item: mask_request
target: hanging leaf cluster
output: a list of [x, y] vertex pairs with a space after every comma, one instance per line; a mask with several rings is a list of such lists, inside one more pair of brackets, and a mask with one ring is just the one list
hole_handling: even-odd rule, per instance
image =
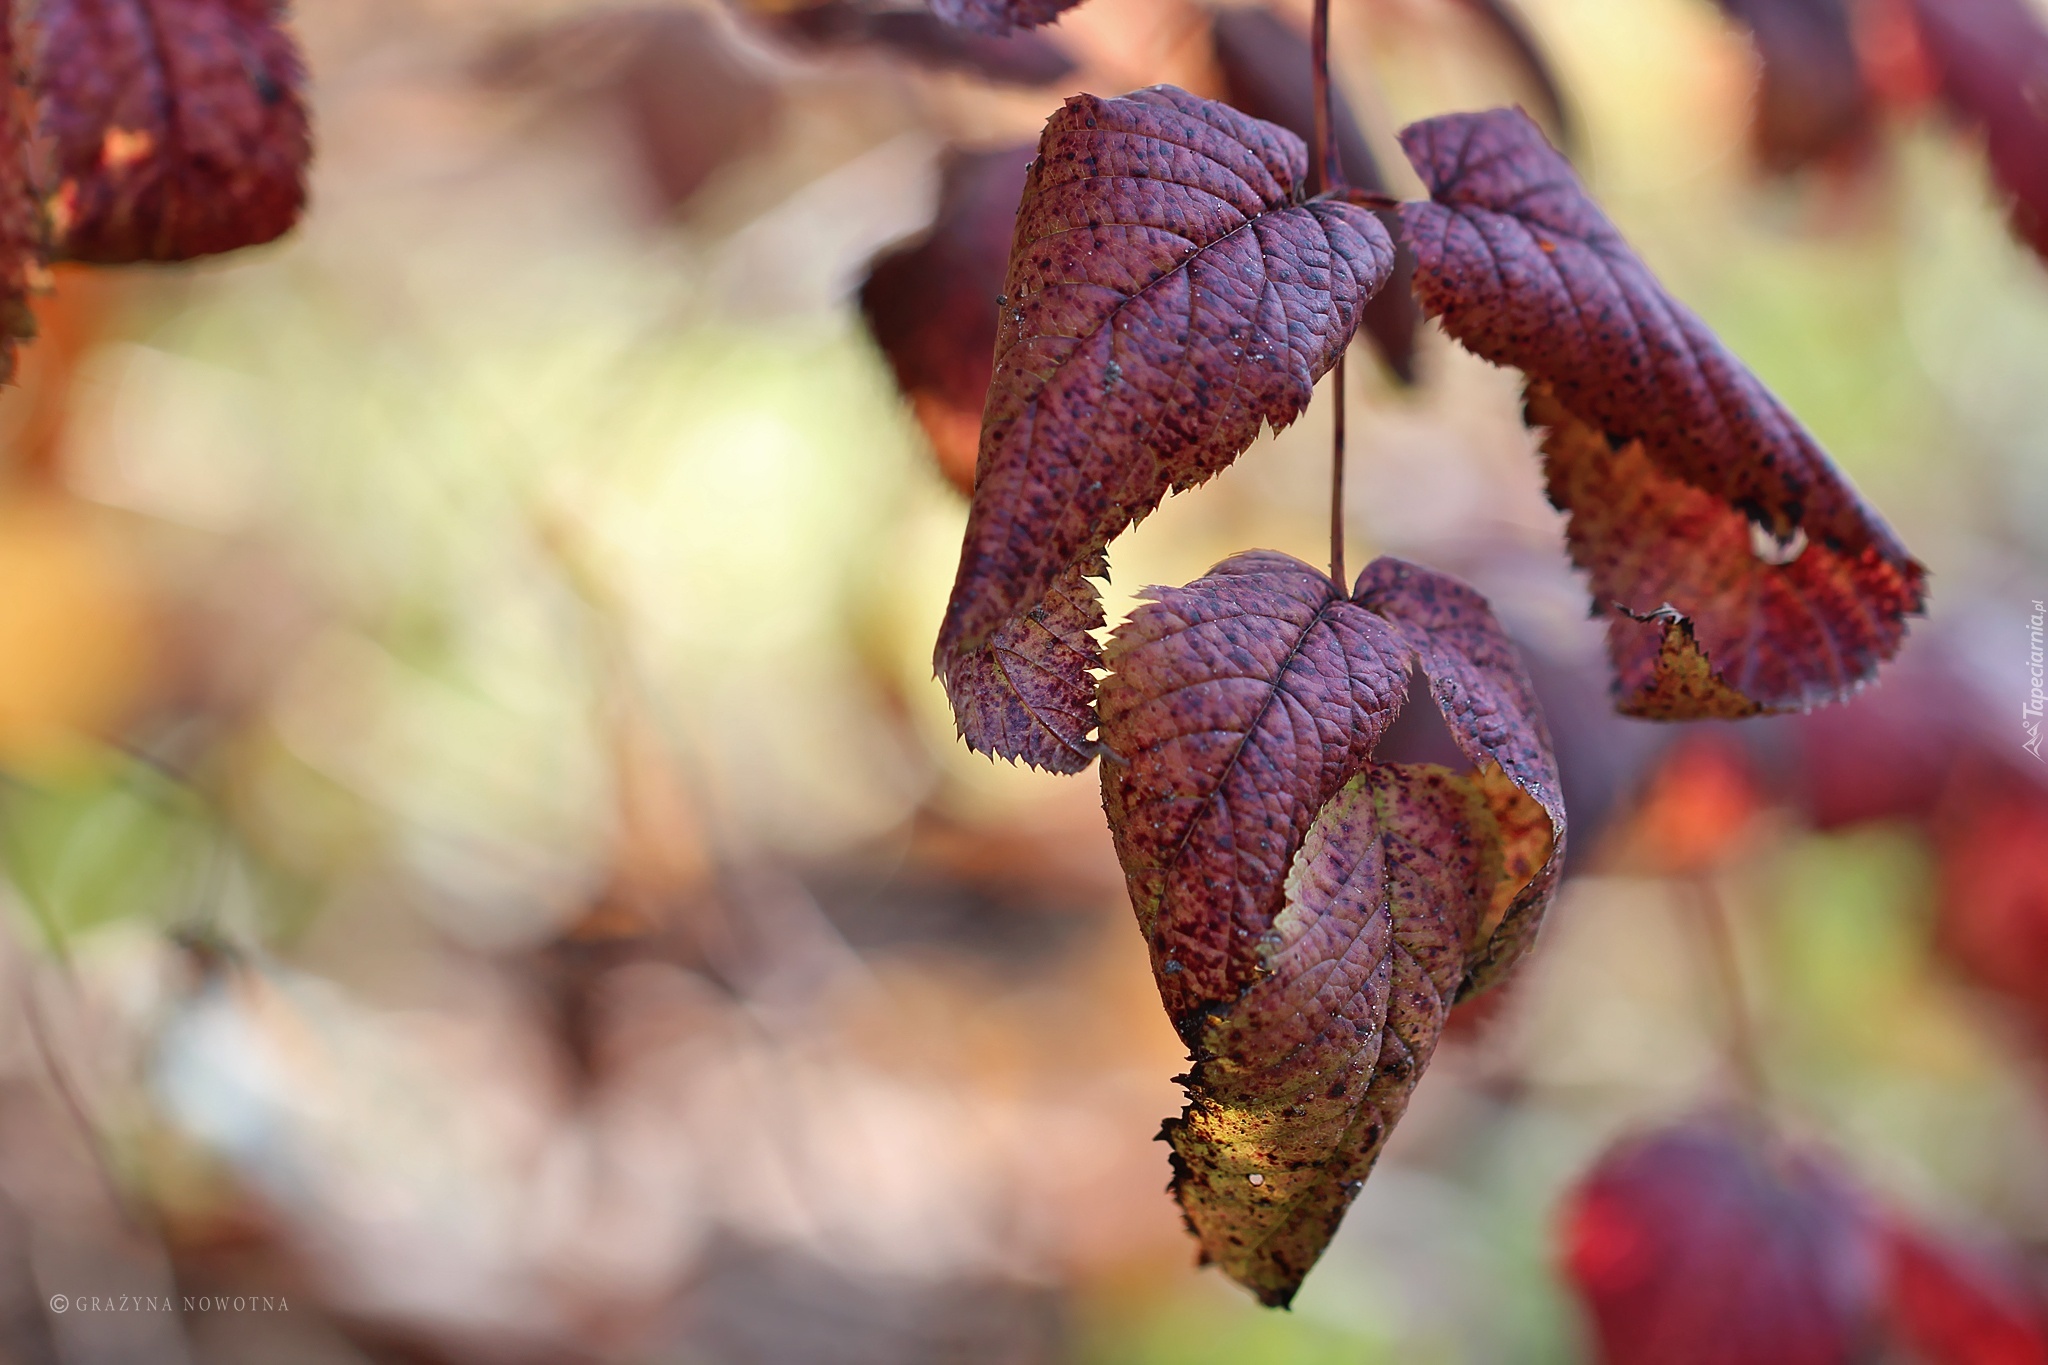
[[[1787, 409], [1643, 265], [1534, 122], [1513, 108], [1425, 119], [1400, 136], [1429, 200], [1392, 201], [1350, 112], [1333, 100], [1332, 160], [1351, 183], [1317, 184], [1302, 135], [1314, 121], [1308, 38], [1263, 10], [1218, 14], [1212, 34], [1231, 103], [1161, 85], [1116, 98], [1076, 94], [1049, 118], [1035, 150], [952, 161], [935, 230], [876, 264], [861, 302], [928, 431], [949, 443], [959, 473], [973, 432], [972, 506], [934, 657], [962, 736], [974, 750], [1066, 774], [1100, 761], [1104, 807], [1164, 1007], [1192, 1056], [1184, 1111], [1166, 1123], [1175, 1195], [1205, 1256], [1270, 1304], [1287, 1304], [1325, 1247], [1405, 1108], [1455, 1003], [1504, 978], [1531, 947], [1561, 873], [1568, 835], [1551, 740], [1519, 654], [1479, 593], [1430, 568], [1381, 558], [1349, 582], [1271, 550], [1239, 553], [1184, 588], [1150, 588], [1133, 616], [1109, 631], [1097, 588], [1111, 540], [1162, 502], [1229, 467], [1260, 434], [1292, 423], [1364, 326], [1394, 374], [1408, 376], [1418, 312], [1483, 359], [1522, 370], [1552, 500], [1567, 516], [1566, 545], [1606, 626], [1618, 710], [1672, 721], [1802, 710], [1851, 694], [1894, 654], [1925, 598], [1925, 573]], [[1466, 767], [1376, 760], [1378, 742], [1425, 689]], [[987, 34], [1047, 23], [1065, 6], [980, 0], [935, 11]], [[977, 335], [954, 282], [998, 278], [986, 370], [959, 352]]]

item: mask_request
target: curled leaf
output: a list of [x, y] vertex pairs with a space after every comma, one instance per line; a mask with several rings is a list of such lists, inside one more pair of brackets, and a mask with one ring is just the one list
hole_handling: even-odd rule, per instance
[[[1730, 713], [1744, 697], [1759, 710], [1802, 709], [1843, 697], [1867, 680], [1903, 641], [1906, 619], [1924, 606], [1925, 571], [1854, 492], [1810, 435], [1690, 311], [1669, 296], [1588, 197], [1567, 164], [1519, 110], [1428, 119], [1401, 135], [1433, 201], [1402, 206], [1403, 227], [1418, 256], [1416, 286], [1425, 306], [1468, 350], [1530, 374], [1529, 421], [1545, 428], [1551, 499], [1572, 518], [1567, 535], [1573, 558], [1591, 577], [1596, 614], [1607, 617], [1622, 709], [1672, 720]], [[1677, 617], [1691, 624], [1691, 642], [1667, 630]], [[1713, 679], [1669, 676], [1705, 668]]]
[[1510, 894], [1488, 922], [1489, 938], [1472, 963], [1461, 993], [1468, 994], [1504, 976], [1529, 948], [1562, 871], [1566, 818], [1551, 740], [1542, 709], [1516, 649], [1479, 593], [1457, 579], [1385, 556], [1362, 571], [1352, 599], [1387, 620], [1413, 649], [1451, 739], [1480, 772], [1478, 789], [1500, 821], [1512, 879], [1502, 885]]
[[1033, 148], [1024, 143], [983, 151], [950, 153], [943, 167], [938, 213], [925, 235], [876, 256], [858, 296], [868, 330], [889, 360], [899, 386], [924, 429], [945, 474], [963, 493], [972, 494], [981, 419], [993, 370], [997, 322], [996, 298], [1002, 287], [1017, 206]]
[[1762, 63], [1753, 127], [1757, 156], [1766, 169], [1784, 173], [1824, 158], [1868, 135], [1873, 103], [1864, 80], [1846, 0], [1716, 0], [1723, 11], [1750, 30]]
[[2048, 261], [2048, 93], [2048, 22], [2029, 0], [1910, 0], [1922, 48], [1937, 73], [1942, 97], [1963, 120], [1982, 128], [1994, 180], [2009, 199], [2014, 229], [2038, 254]]
[[[1186, 1112], [1165, 1129], [1175, 1151], [1175, 1191], [1207, 1256], [1270, 1303], [1286, 1303], [1333, 1233], [1420, 1073], [1452, 1001], [1500, 975], [1530, 940], [1554, 885], [1566, 833], [1546, 731], [1512, 649], [1481, 598], [1449, 578], [1386, 558], [1369, 565], [1348, 597], [1322, 573], [1283, 554], [1238, 554], [1184, 589], [1160, 589], [1111, 637], [1101, 697], [1104, 805], [1165, 1008], [1195, 1058]], [[1431, 765], [1371, 765], [1372, 751], [1406, 701], [1411, 670], [1427, 677], [1448, 731], [1479, 770], [1462, 776]]]
[[1387, 764], [1352, 777], [1319, 812], [1287, 876], [1285, 904], [1257, 948], [1263, 975], [1227, 1010], [1209, 1019], [1197, 1044], [1186, 1112], [1163, 1129], [1174, 1150], [1174, 1192], [1208, 1257], [1270, 1304], [1287, 1303], [1336, 1231], [1434, 1051], [1503, 866], [1498, 831], [1483, 799], [1468, 782], [1439, 767]]
[[270, 241], [293, 227], [304, 201], [304, 175], [311, 151], [300, 55], [282, 23], [278, 0], [38, 0], [30, 12], [38, 43], [34, 64], [42, 133], [51, 141], [51, 180], [41, 188], [53, 255], [93, 263], [181, 260]]
[[[1224, 106], [1163, 85], [1115, 99], [1076, 95], [1048, 122], [1019, 207], [962, 559], [938, 642], [936, 669], [943, 676], [1009, 620], [1035, 608], [1053, 582], [1172, 492], [1202, 482], [1235, 460], [1265, 423], [1283, 427], [1307, 406], [1315, 380], [1335, 363], [1357, 324], [1360, 307], [1388, 276], [1393, 252], [1384, 230], [1370, 211], [1338, 199], [1301, 200], [1307, 153], [1298, 137]], [[954, 695], [955, 710], [975, 698]]]
[[1822, 1155], [1786, 1144], [1733, 1118], [1703, 1118], [1624, 1141], [1603, 1156], [1572, 1196], [1563, 1221], [1565, 1269], [1591, 1314], [1605, 1365], [1848, 1365], [1866, 1334], [1867, 1316], [1880, 1271], [1869, 1214], [1844, 1177]]
[[1742, 510], [1657, 466], [1639, 438], [1619, 445], [1574, 416], [1539, 382], [1529, 388], [1525, 417], [1543, 433], [1548, 497], [1570, 515], [1565, 536], [1573, 562], [1589, 573], [1596, 617], [1605, 619], [1617, 710], [1649, 719], [1734, 719], [1765, 712], [1797, 710], [1851, 694], [1902, 644], [1906, 616], [1922, 608], [1924, 572], [1909, 559], [1911, 573], [1901, 572], [1873, 546], [1852, 553], [1839, 542], [1795, 536], [1796, 553], [1777, 564], [1759, 555], [1760, 530]]
[[[1212, 40], [1216, 62], [1224, 77], [1226, 101], [1243, 112], [1287, 129], [1307, 143], [1314, 139], [1314, 85], [1302, 75], [1314, 68], [1309, 35], [1271, 9], [1255, 5], [1219, 9], [1212, 17]], [[1421, 315], [1409, 285], [1413, 270], [1413, 256], [1397, 239], [1394, 267], [1385, 285], [1365, 304], [1360, 325], [1390, 371], [1405, 385], [1414, 381], [1414, 351]], [[1332, 112], [1341, 174], [1347, 186], [1380, 194], [1390, 189], [1357, 119], [1333, 75]], [[1390, 234], [1398, 233], [1398, 217], [1392, 209], [1375, 210]]]

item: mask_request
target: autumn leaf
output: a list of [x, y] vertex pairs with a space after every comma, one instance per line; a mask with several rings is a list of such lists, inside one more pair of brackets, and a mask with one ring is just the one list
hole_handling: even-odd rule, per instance
[[1079, 4], [1082, 0], [928, 0], [932, 12], [947, 23], [981, 34], [999, 36], [1052, 23], [1064, 12]]
[[1939, 943], [1946, 955], [1979, 983], [2021, 1007], [2043, 1036], [2048, 1036], [2048, 857], [2048, 784], [2038, 772], [1974, 755], [1951, 777], [1950, 798], [1938, 813], [1934, 832], [1939, 864]]
[[1793, 800], [1815, 827], [1824, 830], [1880, 819], [1928, 819], [1941, 804], [1960, 759], [1973, 748], [1981, 703], [1955, 673], [1938, 637], [1918, 639], [1876, 684], [1845, 704], [1800, 716], [1793, 724], [1796, 761], [1790, 774]]
[[1847, 0], [1716, 0], [1723, 11], [1750, 31], [1762, 62], [1753, 130], [1759, 161], [1770, 171], [1786, 172], [1824, 158], [1868, 135], [1873, 107], [1861, 70]]
[[2048, 261], [2048, 93], [2048, 23], [2028, 0], [1910, 0], [1922, 50], [1935, 69], [1943, 98], [1961, 119], [1982, 129], [1994, 180], [2009, 199], [2014, 228], [2036, 253]]
[[1604, 1154], [1568, 1200], [1562, 1227], [1564, 1269], [1590, 1314], [1603, 1365], [1847, 1365], [1866, 1338], [1869, 1313], [1881, 1272], [1871, 1214], [1846, 1178], [1822, 1154], [1786, 1143], [1741, 1117], [1711, 1115], [1625, 1140]]
[[1075, 61], [1048, 34], [1023, 32], [994, 35], [961, 28], [923, 9], [903, 9], [856, 0], [825, 0], [788, 9], [771, 10], [760, 16], [773, 31], [796, 45], [821, 51], [865, 46], [883, 49], [929, 69], [965, 71], [994, 84], [1036, 87], [1055, 83], [1075, 71]]
[[2044, 1365], [2048, 1360], [2048, 1317], [2011, 1251], [1994, 1243], [1933, 1231], [1878, 1205], [1822, 1150], [1784, 1140], [1752, 1115], [1712, 1114], [1626, 1139], [1604, 1154], [1567, 1200], [1561, 1227], [1564, 1267], [1593, 1319], [1603, 1365], [1843, 1365], [1877, 1357], [1884, 1342], [1903, 1346], [1924, 1365]]
[[[981, 701], [957, 672], [1006, 622], [1031, 612], [1061, 575], [1100, 554], [1107, 541], [1173, 491], [1199, 483], [1234, 461], [1265, 423], [1284, 427], [1307, 406], [1316, 379], [1333, 365], [1356, 328], [1360, 307], [1388, 276], [1393, 252], [1384, 230], [1370, 211], [1335, 198], [1302, 199], [1307, 153], [1298, 137], [1216, 103], [1161, 85], [1118, 99], [1076, 95], [1049, 121], [1025, 185], [1001, 307], [994, 377], [984, 415], [973, 503], [934, 662], [958, 711]], [[983, 728], [963, 714], [963, 732]]]
[[1088, 737], [1097, 724], [1094, 672], [1101, 663], [1101, 650], [1091, 632], [1105, 623], [1098, 592], [1083, 574], [1106, 576], [1107, 566], [1101, 560], [1069, 569], [1033, 610], [1004, 622], [983, 646], [958, 658], [947, 677], [961, 737], [976, 751], [1001, 754], [1051, 772], [1080, 772], [1095, 757], [1095, 743]]
[[[1164, 1006], [1195, 1059], [1186, 1111], [1163, 1131], [1174, 1147], [1175, 1192], [1206, 1256], [1269, 1303], [1287, 1303], [1328, 1241], [1405, 1104], [1454, 1000], [1500, 974], [1532, 937], [1561, 866], [1565, 829], [1546, 732], [1512, 649], [1477, 593], [1442, 575], [1386, 558], [1369, 565], [1348, 598], [1322, 573], [1283, 554], [1253, 551], [1231, 558], [1185, 589], [1159, 589], [1111, 638], [1100, 702], [1104, 805]], [[1371, 765], [1372, 750], [1403, 706], [1412, 670], [1427, 678], [1446, 726], [1477, 772], [1459, 775], [1432, 765]]]
[[[1500, 823], [1512, 897], [1502, 900], [1488, 917], [1485, 948], [1470, 961], [1461, 993], [1468, 995], [1503, 977], [1529, 948], [1562, 869], [1566, 820], [1548, 726], [1519, 654], [1481, 595], [1457, 579], [1385, 556], [1368, 565], [1357, 581], [1352, 600], [1387, 620], [1413, 650], [1440, 716], [1463, 756], [1480, 770], [1478, 781]], [[1518, 801], [1501, 788], [1504, 782], [1528, 798]]]
[[[1212, 41], [1216, 62], [1223, 75], [1226, 101], [1244, 113], [1287, 129], [1306, 143], [1314, 141], [1313, 83], [1302, 78], [1313, 66], [1309, 35], [1271, 9], [1256, 5], [1221, 8], [1212, 17]], [[1409, 284], [1414, 266], [1412, 255], [1396, 238], [1396, 258], [1388, 280], [1365, 305], [1360, 326], [1390, 371], [1404, 384], [1413, 383], [1416, 334], [1422, 318]], [[1347, 99], [1333, 84], [1332, 115], [1340, 169], [1346, 186], [1382, 194], [1390, 189]], [[1391, 236], [1398, 233], [1398, 217], [1390, 208], [1375, 210]]]
[[1848, 695], [1899, 649], [1907, 618], [1925, 605], [1925, 571], [1858, 497], [1803, 427], [1689, 310], [1670, 297], [1584, 192], [1569, 166], [1519, 110], [1428, 119], [1405, 130], [1401, 138], [1433, 201], [1402, 206], [1403, 227], [1419, 258], [1415, 284], [1425, 306], [1468, 350], [1529, 373], [1528, 419], [1544, 430], [1550, 499], [1571, 517], [1566, 537], [1574, 562], [1590, 574], [1596, 614], [1606, 619], [1620, 710], [1653, 718], [1684, 719], [1803, 709]]
[[1197, 1046], [1186, 1111], [1163, 1128], [1174, 1149], [1174, 1192], [1208, 1257], [1270, 1304], [1287, 1303], [1330, 1240], [1406, 1103], [1440, 1036], [1502, 864], [1490, 814], [1469, 786], [1444, 769], [1389, 764], [1354, 776], [1319, 813], [1288, 876], [1286, 900], [1258, 954], [1264, 975], [1206, 1025]]
[[1887, 1291], [1882, 1295], [1892, 1333], [1912, 1349], [1915, 1359], [1931, 1365], [2048, 1365], [2048, 1317], [2038, 1296], [2028, 1285], [2024, 1270], [1998, 1249], [1932, 1233], [1893, 1218], [1881, 1233]]
[[49, 175], [40, 190], [54, 256], [95, 263], [180, 260], [271, 241], [293, 227], [304, 201], [310, 136], [302, 94], [304, 67], [275, 0], [37, 0], [30, 12], [36, 42], [34, 68], [42, 134], [49, 140]]
[[665, 212], [681, 212], [718, 171], [765, 146], [777, 132], [783, 112], [782, 87], [742, 50], [719, 15], [691, 8], [622, 8], [595, 12], [517, 32], [488, 55], [480, 74], [491, 84], [607, 104], [631, 142], [651, 198]]
[[1002, 289], [1019, 199], [1033, 147], [1019, 144], [982, 151], [950, 153], [943, 166], [938, 211], [927, 233], [875, 257], [858, 297], [870, 334], [887, 356], [900, 388], [927, 434], [943, 472], [965, 494], [972, 494], [982, 414], [993, 372], [997, 325], [996, 297]]

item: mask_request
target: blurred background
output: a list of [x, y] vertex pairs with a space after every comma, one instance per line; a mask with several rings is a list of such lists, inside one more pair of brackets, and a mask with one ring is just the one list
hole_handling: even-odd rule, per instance
[[[1934, 572], [1934, 609], [1882, 686], [1837, 711], [1741, 726], [1658, 727], [1609, 715], [1601, 646], [1520, 421], [1516, 381], [1423, 330], [1406, 385], [1361, 346], [1350, 368], [1353, 562], [1389, 551], [1468, 576], [1527, 647], [1558, 738], [1573, 820], [1571, 880], [1520, 978], [1461, 1014], [1379, 1168], [1291, 1313], [1269, 1312], [1192, 1259], [1154, 1139], [1186, 1060], [1157, 1003], [1089, 775], [1065, 780], [978, 759], [958, 743], [928, 661], [966, 510], [944, 470], [945, 416], [907, 403], [855, 300], [871, 259], [929, 225], [952, 152], [1027, 142], [1063, 95], [1170, 81], [1217, 96], [1225, 83], [1196, 0], [1092, 0], [1025, 48], [936, 42], [863, 10], [605, 9], [565, 0], [301, 0], [318, 147], [310, 215], [283, 244], [194, 267], [61, 274], [0, 417], [0, 972], [0, 1358], [10, 1362], [687, 1362], [691, 1365], [1171, 1365], [1581, 1361], [1592, 1336], [1560, 1270], [1559, 1200], [1611, 1140], [1751, 1089], [1889, 1207], [2048, 1268], [2048, 787], [2022, 733], [2034, 599], [2048, 597], [2048, 269], [2011, 236], [1975, 139], [1908, 92], [1790, 176], [1758, 152], [1756, 47], [1710, 0], [1523, 0], [1589, 185], [1653, 266], [1801, 416]], [[1396, 191], [1417, 193], [1392, 133], [1433, 112], [1544, 98], [1503, 29], [1460, 0], [1337, 0], [1338, 74]], [[1320, 553], [1330, 420], [1324, 402], [1111, 547], [1113, 621], [1146, 583], [1180, 583], [1245, 547]], [[1717, 968], [1706, 904], [1726, 912], [1734, 969]], [[118, 1306], [52, 1313], [52, 1294]]]

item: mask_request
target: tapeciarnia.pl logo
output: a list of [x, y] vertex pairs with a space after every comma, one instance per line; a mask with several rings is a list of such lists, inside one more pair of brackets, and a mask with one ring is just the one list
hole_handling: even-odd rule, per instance
[[2030, 693], [2023, 710], [2022, 722], [2028, 737], [2022, 747], [2038, 760], [2043, 760], [2042, 743], [2042, 727], [2044, 708], [2048, 703], [2048, 668], [2044, 668], [2044, 618], [2048, 618], [2048, 609], [2040, 598], [2032, 602], [2033, 612], [2030, 618], [2030, 653], [2029, 657]]

